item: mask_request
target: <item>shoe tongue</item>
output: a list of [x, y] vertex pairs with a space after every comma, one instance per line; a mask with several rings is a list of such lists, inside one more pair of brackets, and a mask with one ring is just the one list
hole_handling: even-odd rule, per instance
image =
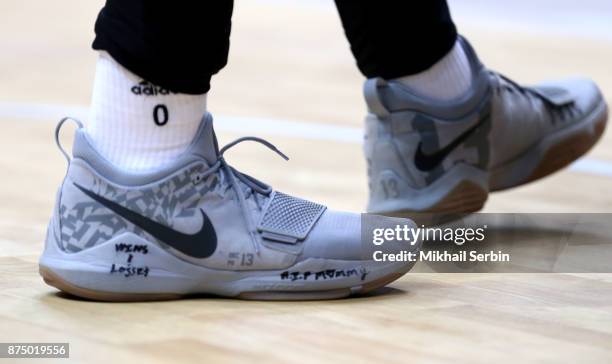
[[189, 149], [190, 154], [204, 158], [208, 163], [210, 165], [214, 164], [218, 158], [219, 151], [217, 139], [213, 127], [213, 119], [211, 113], [206, 113], [203, 118]]

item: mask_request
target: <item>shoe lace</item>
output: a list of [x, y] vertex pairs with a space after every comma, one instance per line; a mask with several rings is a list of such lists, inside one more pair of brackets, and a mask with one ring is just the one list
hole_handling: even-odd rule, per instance
[[505, 90], [520, 95], [529, 101], [529, 103], [532, 108], [536, 108], [534, 101], [536, 98], [542, 101], [549, 106], [548, 110], [556, 117], [551, 118], [551, 120], [554, 125], [556, 120], [564, 121], [574, 116], [576, 111], [575, 106], [571, 105], [563, 106], [561, 107], [553, 105], [539, 94], [528, 87], [524, 87], [500, 73], [489, 70], [489, 73], [497, 80], [496, 85], [497, 91]]
[[[259, 209], [261, 209], [261, 205], [257, 195], [269, 196], [273, 189], [270, 186], [248, 175], [238, 171], [227, 163], [224, 157], [224, 153], [231, 148], [245, 141], [252, 141], [263, 145], [275, 152], [285, 160], [290, 160], [287, 156], [271, 143], [264, 139], [251, 136], [245, 136], [237, 139], [229, 143], [220, 149], [218, 153], [217, 160], [205, 171], [200, 174], [198, 180], [202, 181], [214, 174], [220, 172], [221, 185], [227, 185], [226, 190], [230, 188], [234, 190], [241, 208], [242, 214], [248, 230], [256, 255], [260, 252], [258, 239], [255, 234], [255, 223], [251, 216], [247, 202], [248, 197], [253, 196]], [[247, 187], [244, 190], [242, 186]]]

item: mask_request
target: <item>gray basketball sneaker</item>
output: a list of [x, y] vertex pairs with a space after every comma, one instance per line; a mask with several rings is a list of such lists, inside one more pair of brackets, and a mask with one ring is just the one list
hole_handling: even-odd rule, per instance
[[458, 39], [470, 61], [473, 77], [471, 89], [462, 98], [448, 102], [442, 102], [420, 97], [398, 82], [373, 79], [366, 81], [364, 90], [369, 112], [366, 118], [365, 156], [367, 160], [370, 192], [368, 211], [395, 215], [414, 215], [418, 213], [450, 213], [473, 212], [482, 208], [490, 191], [503, 190], [541, 178], [562, 168], [588, 151], [603, 133], [607, 119], [607, 106], [597, 86], [591, 80], [577, 79], [545, 83], [532, 87], [522, 87], [501, 75], [486, 69], [479, 61], [475, 53], [464, 38]]
[[[251, 137], [241, 138], [218, 151], [211, 115], [206, 115], [192, 144], [171, 166], [151, 173], [132, 175], [119, 170], [98, 154], [81, 127], [76, 131], [72, 158], [59, 146], [69, 162], [67, 174], [59, 190], [40, 263], [40, 273], [47, 283], [65, 292], [90, 299], [114, 301], [171, 299], [190, 294], [202, 293], [251, 299], [329, 299], [364, 293], [393, 281], [408, 271], [415, 262], [381, 262], [373, 260], [374, 245], [361, 239], [363, 222], [374, 217], [362, 217], [358, 214], [331, 211], [322, 205], [293, 197], [277, 191], [228, 165], [222, 155], [227, 149], [244, 140], [260, 142], [282, 155], [274, 146], [264, 140]], [[379, 218], [375, 222], [379, 227], [414, 226], [410, 220]], [[417, 243], [397, 245], [393, 253], [419, 250]], [[56, 142], [62, 124], [56, 129]]]

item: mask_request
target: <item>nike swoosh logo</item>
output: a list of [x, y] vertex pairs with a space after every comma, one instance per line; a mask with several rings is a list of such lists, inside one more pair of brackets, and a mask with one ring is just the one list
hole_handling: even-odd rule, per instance
[[182, 253], [195, 258], [205, 258], [209, 257], [215, 252], [217, 245], [217, 238], [215, 230], [210, 220], [203, 210], [200, 209], [203, 222], [199, 231], [194, 234], [186, 234], [175, 230], [137, 213], [101, 196], [74, 183], [76, 187], [91, 198], [117, 214], [126, 220], [137, 226], [145, 231], [155, 238], [161, 241]]
[[482, 125], [488, 118], [484, 118], [476, 124], [464, 132], [452, 142], [443, 148], [431, 154], [426, 154], [422, 149], [422, 142], [419, 143], [414, 159], [415, 165], [420, 171], [430, 171], [440, 165], [447, 156], [462, 143]]

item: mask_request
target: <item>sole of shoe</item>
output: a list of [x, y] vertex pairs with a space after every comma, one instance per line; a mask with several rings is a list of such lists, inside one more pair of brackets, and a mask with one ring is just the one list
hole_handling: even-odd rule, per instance
[[418, 225], [429, 225], [433, 224], [446, 223], [454, 220], [465, 214], [473, 213], [481, 210], [486, 202], [488, 197], [488, 192], [478, 185], [468, 181], [462, 181], [446, 196], [438, 203], [432, 206], [430, 210], [426, 211], [416, 211], [408, 209], [395, 211], [384, 212], [383, 215], [394, 217], [408, 218], [414, 221]]
[[[347, 288], [317, 291], [253, 291], [243, 292], [232, 298], [248, 300], [279, 301], [331, 300], [363, 295], [380, 288], [384, 287], [403, 276], [403, 273], [391, 273], [386, 276], [364, 284]], [[101, 291], [79, 287], [63, 279], [52, 271], [52, 270], [41, 265], [39, 268], [39, 272], [45, 283], [69, 295], [94, 301], [115, 302], [135, 302], [175, 300], [187, 298], [197, 294], [153, 293], [122, 293]]]
[[[120, 302], [173, 300], [198, 295], [209, 295], [254, 300], [316, 300], [335, 299], [364, 294], [386, 285], [402, 276], [412, 268], [415, 262], [393, 263], [382, 263], [371, 261], [350, 261], [319, 259], [307, 259], [281, 270], [235, 270], [213, 269], [188, 262], [175, 256], [164, 249], [135, 235], [127, 233], [92, 248], [76, 253], [66, 253], [60, 250], [53, 238], [48, 241], [39, 264], [39, 272], [46, 283], [70, 295], [97, 301]], [[131, 253], [118, 250], [117, 246], [134, 248]]]
[[588, 152], [597, 142], [601, 137], [606, 127], [608, 116], [607, 105], [603, 102], [580, 122], [559, 131], [544, 138], [534, 146], [512, 161], [501, 166], [491, 170], [489, 179], [490, 191], [499, 191], [519, 186], [545, 177], [567, 166]]

